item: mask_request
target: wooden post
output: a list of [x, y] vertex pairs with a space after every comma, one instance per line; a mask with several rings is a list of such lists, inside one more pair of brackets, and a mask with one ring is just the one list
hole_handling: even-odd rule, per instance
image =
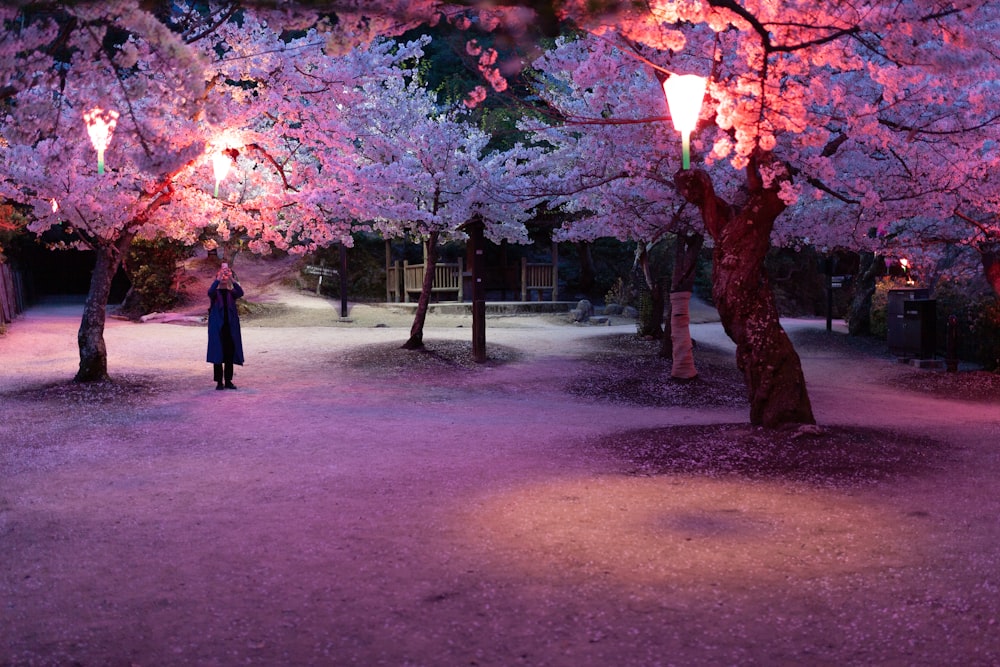
[[834, 260], [831, 256], [824, 259], [824, 271], [826, 275], [826, 332], [832, 332], [833, 306], [833, 284]]
[[319, 265], [318, 265], [321, 271], [317, 273], [317, 278], [316, 295], [321, 297], [321, 290], [324, 276], [321, 269], [325, 268], [325, 260], [320, 260]]
[[558, 264], [559, 260], [558, 245], [557, 241], [552, 241], [552, 301], [554, 302], [558, 300]]
[[458, 256], [457, 277], [457, 301], [461, 304], [464, 300], [464, 291], [463, 258]]
[[339, 251], [340, 255], [340, 274], [341, 318], [346, 319], [348, 315], [347, 294], [347, 250], [345, 245], [341, 242]]
[[472, 336], [473, 358], [476, 363], [482, 363], [487, 361], [486, 345], [486, 305], [484, 276], [485, 272], [484, 249], [484, 222], [478, 217], [468, 226], [469, 241], [472, 246]]
[[407, 287], [408, 264], [408, 261], [404, 259], [403, 264], [402, 286], [403, 298], [403, 302], [408, 303], [409, 301], [409, 293]]
[[522, 256], [521, 261], [520, 295], [521, 302], [527, 302], [527, 258]]
[[[385, 256], [386, 278], [386, 302], [392, 302], [391, 296], [392, 294], [391, 284], [393, 276], [393, 272], [391, 266], [391, 242], [386, 238], [385, 245]], [[398, 276], [396, 276], [397, 281], [398, 283]], [[398, 284], [397, 286], [397, 292], [398, 290]]]

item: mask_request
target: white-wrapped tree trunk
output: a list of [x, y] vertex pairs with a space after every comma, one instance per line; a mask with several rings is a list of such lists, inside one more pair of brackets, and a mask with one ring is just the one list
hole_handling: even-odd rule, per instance
[[694, 362], [693, 345], [690, 333], [690, 302], [692, 294], [690, 291], [670, 292], [670, 303], [671, 309], [670, 322], [671, 326], [670, 331], [672, 350], [672, 363], [671, 376], [676, 379], [686, 380], [695, 378], [698, 373]]

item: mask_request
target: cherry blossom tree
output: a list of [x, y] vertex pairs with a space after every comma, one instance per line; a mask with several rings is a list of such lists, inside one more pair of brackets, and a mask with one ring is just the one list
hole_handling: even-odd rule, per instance
[[[459, 3], [337, 0], [329, 2], [285, 3], [278, 9], [266, 1], [249, 3], [270, 25], [303, 30], [316, 22], [316, 7], [338, 12], [337, 20], [318, 25], [328, 55], [372, 39], [376, 33], [398, 32], [424, 21], [478, 22], [516, 36], [518, 26], [535, 17], [550, 27], [559, 18], [614, 44], [622, 57], [609, 64], [595, 58], [589, 66], [602, 77], [628, 77], [646, 67], [665, 77], [684, 72], [711, 77], [700, 124], [694, 138], [696, 168], [673, 174], [675, 191], [698, 208], [714, 246], [714, 297], [751, 392], [751, 422], [773, 426], [814, 421], [798, 358], [780, 325], [763, 269], [763, 256], [773, 243], [811, 243], [819, 245], [871, 245], [869, 230], [884, 231], [898, 222], [975, 220], [974, 228], [991, 230], [996, 198], [987, 176], [996, 160], [998, 114], [992, 106], [998, 77], [993, 45], [1000, 9], [995, 3], [935, 0], [890, 3], [837, 0], [821, 4], [802, 0], [701, 0], [654, 4], [559, 2], [469, 6]], [[81, 17], [82, 30], [71, 30], [61, 54], [15, 49], [19, 59], [10, 85], [16, 110], [51, 105], [51, 91], [72, 93], [90, 104], [133, 86], [162, 86], [167, 103], [149, 111], [153, 119], [196, 105], [204, 78], [201, 64], [183, 44], [157, 51], [170, 32], [127, 2], [76, 4], [66, 15]], [[159, 150], [157, 135], [124, 105], [117, 133], [146, 138], [132, 163], [166, 175], [198, 146], [185, 131], [164, 136], [168, 150]], [[44, 138], [60, 136], [48, 130], [29, 143], [13, 135], [39, 126], [24, 119], [6, 124], [8, 165], [26, 159], [20, 145], [54, 163], [55, 148]], [[117, 12], [138, 56], [134, 64], [115, 32], [98, 32], [87, 14]], [[154, 61], [165, 64], [142, 77], [121, 78], [118, 72]], [[49, 127], [68, 127], [69, 117], [87, 110], [73, 106], [73, 114], [47, 114]], [[493, 88], [503, 88], [489, 56], [479, 63]], [[156, 187], [140, 188], [150, 206], [168, 191]], [[120, 152], [127, 144], [114, 142], [107, 159], [127, 164]], [[24, 83], [38, 72], [50, 95], [29, 92], [46, 88]], [[24, 177], [20, 196], [43, 180]], [[285, 225], [280, 213], [268, 227]], [[47, 58], [59, 68], [38, 67]], [[72, 158], [85, 165], [82, 152]]]
[[[332, 55], [316, 26], [291, 37], [252, 14], [235, 14], [229, 4], [210, 12], [176, 6], [164, 24], [129, 1], [63, 7], [50, 19], [6, 11], [5, 47], [16, 59], [5, 72], [9, 116], [4, 126], [2, 195], [34, 206], [34, 232], [61, 226], [73, 245], [92, 249], [98, 258], [80, 329], [80, 382], [107, 377], [107, 353], [102, 334], [111, 279], [134, 236], [163, 234], [192, 243], [204, 237], [233, 251], [245, 242], [252, 251], [265, 252], [274, 247], [300, 252], [333, 242], [349, 243], [354, 218], [415, 221], [426, 234], [457, 233], [457, 221], [478, 213], [496, 222], [489, 229], [507, 239], [524, 232], [485, 197], [485, 184], [502, 171], [502, 161], [482, 155], [486, 136], [438, 109], [429, 108], [429, 97], [398, 64], [419, 56], [419, 44], [401, 45], [382, 42]], [[377, 126], [358, 133], [360, 113], [394, 126], [375, 153], [365, 155], [357, 149], [379, 146]], [[99, 124], [105, 135], [91, 147], [82, 130], [90, 117], [116, 124]], [[408, 145], [389, 146], [417, 126], [425, 128]], [[387, 146], [399, 157], [380, 163]], [[94, 151], [99, 148], [102, 160], [94, 174]], [[368, 192], [386, 192], [379, 201]]]
[[[762, 263], [771, 243], [812, 243], [822, 246], [873, 244], [868, 230], [883, 230], [893, 221], [929, 216], [948, 221], [961, 202], [986, 199], [970, 187], [995, 140], [998, 116], [988, 103], [996, 78], [996, 59], [989, 55], [989, 35], [996, 25], [996, 7], [929, 3], [859, 6], [855, 3], [757, 3], [745, 5], [721, 0], [626, 9], [605, 25], [593, 17], [584, 17], [586, 28], [612, 42], [639, 67], [644, 65], [668, 74], [693, 72], [712, 77], [694, 149], [705, 157], [704, 165], [674, 174], [676, 191], [699, 209], [714, 245], [714, 297], [727, 331], [737, 344], [737, 357], [751, 393], [751, 422], [773, 426], [814, 421], [798, 358], [780, 326]], [[595, 81], [629, 71], [625, 58], [588, 60], [584, 72]]]
[[[103, 336], [105, 312], [111, 280], [134, 235], [156, 226], [163, 206], [173, 197], [175, 178], [203, 153], [204, 141], [197, 127], [205, 90], [192, 53], [149, 14], [117, 5], [65, 7], [55, 21], [43, 16], [24, 25], [10, 9], [2, 10], [6, 38], [24, 46], [11, 48], [13, 57], [4, 72], [4, 85], [11, 89], [4, 123], [0, 191], [6, 198], [34, 206], [30, 230], [40, 232], [54, 226], [62, 227], [73, 243], [94, 250], [96, 262], [78, 337], [81, 361], [76, 380], [87, 381], [107, 377], [106, 352]], [[94, 151], [107, 143], [107, 171]], [[88, 140], [87, 123], [92, 131], [104, 128], [103, 136]], [[116, 120], [113, 130], [105, 124]]]
[[[35, 214], [28, 228], [37, 233], [60, 228], [67, 244], [94, 251], [96, 261], [79, 331], [80, 365], [76, 381], [102, 380], [107, 377], [107, 352], [103, 336], [111, 280], [134, 237], [159, 235], [195, 242], [207, 227], [223, 242], [236, 230], [258, 248], [288, 246], [288, 193], [297, 190], [286, 168], [297, 146], [275, 139], [276, 146], [267, 145], [275, 123], [263, 112], [270, 99], [241, 99], [233, 93], [243, 89], [206, 64], [220, 53], [209, 40], [187, 42], [183, 33], [171, 29], [130, 1], [96, 5], [67, 5], [51, 16], [4, 12], [5, 38], [24, 47], [9, 46], [13, 58], [4, 71], [5, 89], [9, 91], [3, 133], [0, 196], [32, 206]], [[234, 189], [224, 188], [221, 198], [213, 194], [213, 158], [222, 166], [235, 165]]]
[[[560, 231], [562, 239], [580, 240], [609, 236], [637, 242], [637, 260], [651, 293], [654, 313], [664, 312], [664, 282], [650, 264], [651, 247], [669, 235], [674, 237], [674, 270], [670, 286], [671, 315], [666, 321], [669, 333], [664, 338], [663, 355], [673, 358], [671, 377], [687, 380], [696, 376], [688, 314], [696, 260], [703, 243], [701, 220], [673, 188], [671, 155], [663, 147], [673, 143], [669, 121], [665, 113], [663, 92], [652, 68], [639, 68], [605, 40], [577, 38], [557, 40], [556, 47], [535, 62], [539, 95], [557, 113], [554, 125], [528, 121], [521, 124], [538, 142], [552, 147], [537, 167], [538, 175], [534, 183], [538, 195], [548, 194], [552, 203], [572, 213]], [[649, 114], [663, 112], [659, 118]]]
[[410, 335], [403, 347], [411, 350], [423, 348], [423, 328], [430, 299], [439, 240], [465, 237], [464, 226], [474, 219], [484, 221], [486, 234], [493, 240], [528, 241], [523, 221], [529, 214], [529, 205], [501, 198], [498, 181], [517, 177], [518, 165], [529, 162], [529, 154], [520, 146], [502, 153], [486, 151], [490, 136], [462, 119], [460, 110], [439, 107], [434, 95], [422, 88], [414, 77], [397, 76], [364, 82], [365, 97], [355, 109], [351, 136], [356, 147], [357, 167], [354, 183], [357, 196], [355, 214], [386, 238], [405, 236], [421, 239], [425, 248], [424, 279]]

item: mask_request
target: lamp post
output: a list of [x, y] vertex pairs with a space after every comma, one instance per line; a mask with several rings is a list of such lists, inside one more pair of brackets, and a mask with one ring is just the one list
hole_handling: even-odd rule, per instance
[[109, 144], [119, 116], [119, 112], [112, 110], [104, 110], [96, 107], [83, 114], [89, 137], [97, 153], [98, 159], [98, 174], [102, 176], [105, 172], [104, 153]]
[[681, 75], [673, 74], [664, 81], [663, 86], [674, 127], [682, 134], [682, 144], [683, 150], [682, 165], [685, 170], [690, 168], [690, 134], [696, 128], [708, 79], [695, 75]]

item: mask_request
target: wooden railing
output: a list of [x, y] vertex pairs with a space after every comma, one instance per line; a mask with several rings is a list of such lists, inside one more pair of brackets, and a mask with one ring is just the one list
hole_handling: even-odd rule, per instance
[[534, 291], [538, 292], [538, 300], [541, 301], [541, 293], [546, 290], [551, 290], [551, 301], [558, 301], [558, 279], [555, 264], [551, 263], [528, 263], [526, 258], [522, 258], [521, 267], [521, 302], [528, 301], [529, 292]]
[[24, 307], [22, 278], [20, 273], [11, 269], [8, 264], [0, 264], [0, 325], [12, 322], [16, 316], [23, 312]]
[[[419, 297], [422, 289], [425, 270], [425, 264], [412, 264], [398, 261], [387, 266], [387, 301], [392, 302], [404, 301], [409, 302]], [[443, 294], [454, 294], [455, 300], [461, 302], [464, 296], [463, 275], [463, 263], [461, 257], [456, 263], [438, 262], [435, 266], [432, 296]]]
[[402, 277], [403, 273], [402, 268], [402, 262], [398, 261], [386, 264], [386, 301], [390, 303], [401, 301]]
[[[410, 302], [417, 299], [422, 289], [425, 265], [398, 261], [386, 264], [386, 302]], [[556, 263], [529, 263], [526, 258], [522, 258], [520, 270], [520, 297], [522, 302], [527, 302], [532, 294], [540, 301], [546, 291], [550, 293], [550, 300], [558, 301], [558, 276]], [[432, 295], [445, 294], [454, 294], [455, 301], [464, 301], [464, 267], [463, 262], [461, 258], [455, 263], [436, 263]]]

